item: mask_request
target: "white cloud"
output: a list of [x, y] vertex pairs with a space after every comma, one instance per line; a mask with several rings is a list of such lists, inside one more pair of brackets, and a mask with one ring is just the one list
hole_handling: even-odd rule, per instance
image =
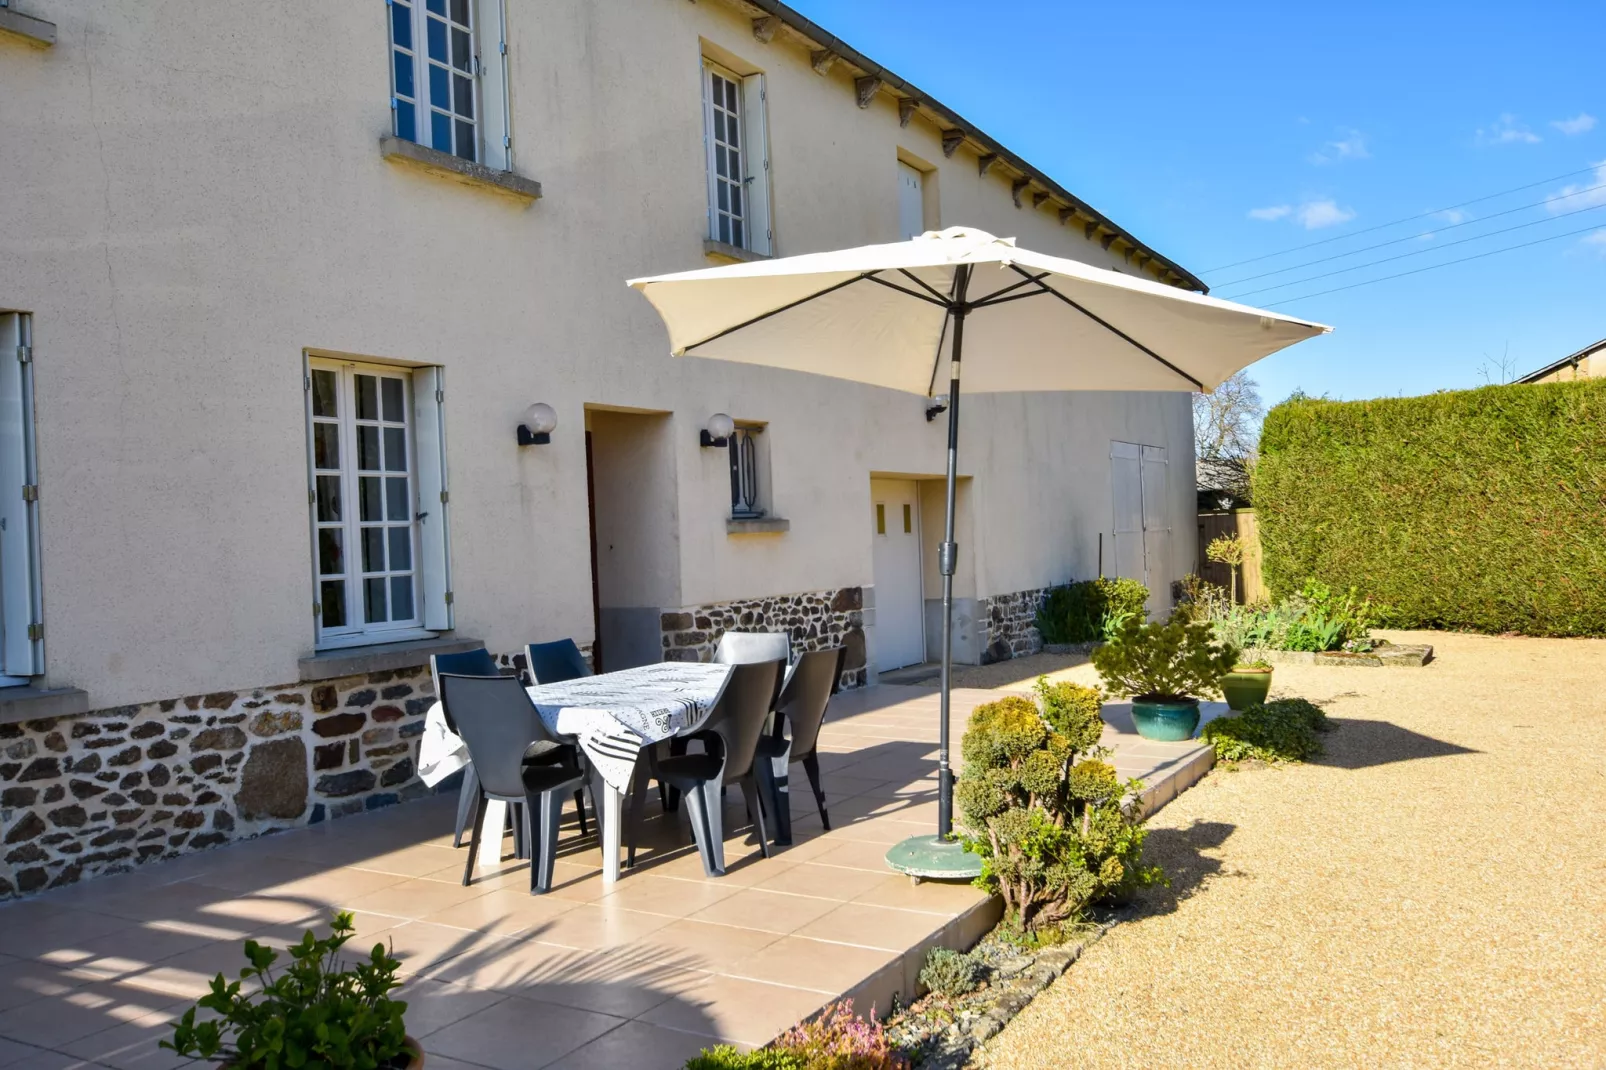
[[1466, 221], [1469, 217], [1468, 213], [1461, 210], [1452, 208], [1440, 211], [1434, 213], [1435, 217], [1441, 220], [1448, 225], [1456, 225]]
[[1582, 112], [1574, 118], [1552, 121], [1550, 125], [1565, 135], [1572, 136], [1588, 132], [1595, 127], [1597, 120], [1593, 115]]
[[1513, 114], [1505, 113], [1500, 116], [1497, 122], [1486, 128], [1480, 128], [1477, 132], [1477, 143], [1486, 145], [1520, 143], [1539, 143], [1542, 139], [1530, 129], [1519, 122]]
[[1319, 165], [1354, 159], [1366, 159], [1370, 157], [1363, 135], [1358, 130], [1351, 129], [1346, 131], [1340, 139], [1328, 142], [1308, 158], [1311, 163]]
[[1588, 234], [1582, 239], [1581, 243], [1589, 246], [1600, 247], [1603, 253], [1606, 253], [1606, 226]]
[[1356, 217], [1356, 212], [1352, 209], [1340, 207], [1332, 198], [1323, 200], [1308, 201], [1301, 205], [1296, 214], [1297, 221], [1308, 230], [1319, 229], [1344, 223]]
[[1286, 204], [1251, 209], [1247, 214], [1249, 218], [1261, 221], [1275, 221], [1289, 216], [1293, 209]]
[[1592, 175], [1581, 182], [1568, 185], [1546, 198], [1547, 208], [1554, 213], [1570, 212], [1606, 203], [1606, 160], [1592, 165], [1595, 169]]

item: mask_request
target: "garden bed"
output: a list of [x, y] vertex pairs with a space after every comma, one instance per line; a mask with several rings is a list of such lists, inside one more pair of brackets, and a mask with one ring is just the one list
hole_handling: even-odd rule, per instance
[[1330, 651], [1320, 652], [1298, 651], [1256, 650], [1256, 655], [1275, 664], [1380, 667], [1420, 667], [1433, 660], [1433, 646], [1426, 644], [1394, 644], [1380, 639], [1369, 652]]

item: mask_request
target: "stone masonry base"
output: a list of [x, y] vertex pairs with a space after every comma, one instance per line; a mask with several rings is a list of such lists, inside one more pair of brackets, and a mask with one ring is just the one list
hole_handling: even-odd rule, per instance
[[863, 591], [859, 586], [698, 606], [661, 614], [663, 661], [710, 661], [724, 631], [788, 631], [795, 650], [810, 651], [840, 646], [846, 647], [842, 676], [842, 688], [862, 687], [867, 681], [865, 637], [863, 629]]

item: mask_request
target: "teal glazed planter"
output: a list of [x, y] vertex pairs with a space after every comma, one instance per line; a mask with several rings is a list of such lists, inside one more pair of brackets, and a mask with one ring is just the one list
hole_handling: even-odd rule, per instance
[[1140, 737], [1151, 741], [1178, 742], [1191, 739], [1198, 727], [1200, 719], [1198, 700], [1158, 701], [1134, 698], [1131, 704], [1134, 725]]

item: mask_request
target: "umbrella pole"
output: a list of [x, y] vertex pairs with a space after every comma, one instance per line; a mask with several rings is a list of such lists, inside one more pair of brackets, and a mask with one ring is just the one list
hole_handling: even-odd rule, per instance
[[[954, 338], [951, 362], [952, 370], [949, 390], [945, 517], [945, 536], [939, 552], [939, 565], [942, 578], [942, 622], [941, 645], [938, 839], [943, 842], [950, 838], [952, 830], [953, 779], [950, 762], [950, 708], [952, 663], [953, 583], [957, 553], [955, 538], [956, 518], [957, 461], [960, 390], [960, 365], [966, 309], [962, 302], [964, 284], [960, 282], [961, 303], [954, 308]], [[968, 266], [959, 269], [968, 276]]]

